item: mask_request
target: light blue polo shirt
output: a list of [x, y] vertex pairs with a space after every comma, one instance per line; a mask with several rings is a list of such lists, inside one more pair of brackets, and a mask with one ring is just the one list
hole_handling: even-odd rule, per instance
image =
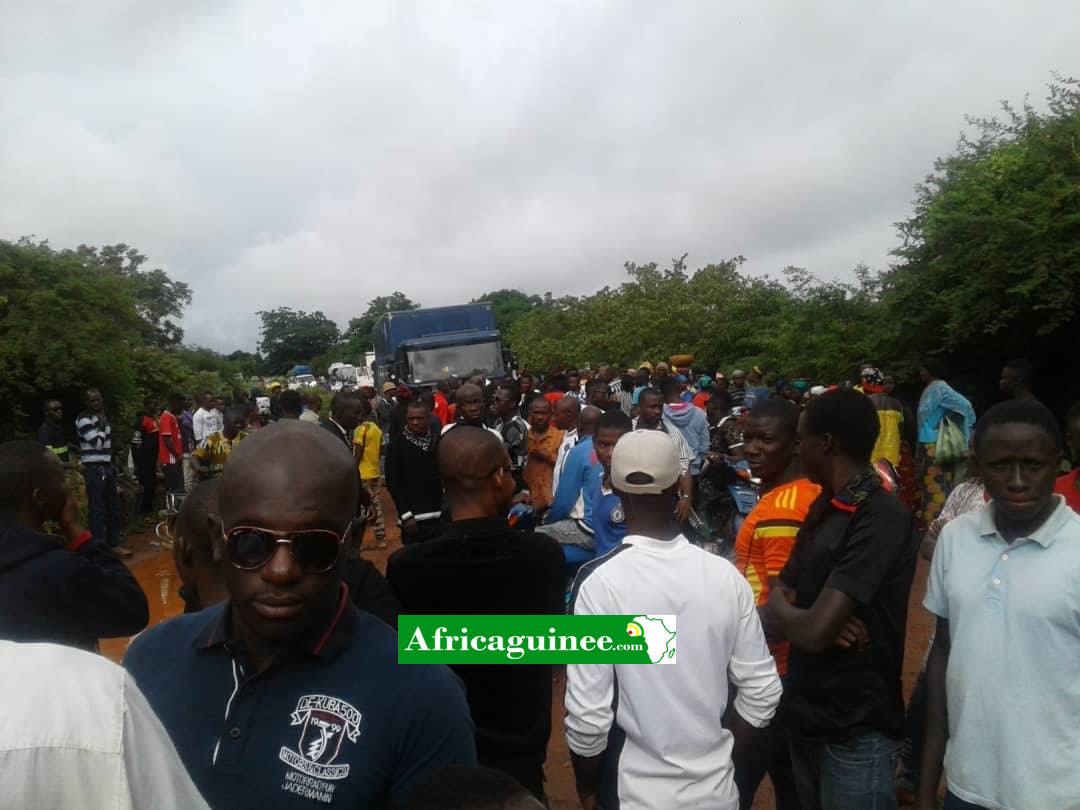
[[1080, 807], [1080, 519], [1058, 495], [1057, 506], [1045, 523], [1029, 537], [1006, 543], [993, 524], [993, 503], [950, 521], [942, 530], [934, 555], [924, 607], [949, 621], [951, 644], [946, 680], [949, 735], [944, 763], [948, 788], [961, 799], [985, 807], [1015, 810]]

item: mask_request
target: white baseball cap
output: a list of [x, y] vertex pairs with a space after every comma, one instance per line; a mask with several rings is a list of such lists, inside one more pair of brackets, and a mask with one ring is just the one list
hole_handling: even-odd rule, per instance
[[[614, 490], [630, 494], [659, 495], [676, 483], [680, 475], [680, 461], [674, 441], [663, 431], [639, 429], [624, 435], [618, 440], [612, 456], [611, 476]], [[627, 479], [632, 476], [636, 479], [632, 482]]]

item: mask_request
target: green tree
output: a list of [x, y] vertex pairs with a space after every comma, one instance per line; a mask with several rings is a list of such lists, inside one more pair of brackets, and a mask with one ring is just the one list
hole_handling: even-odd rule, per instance
[[309, 313], [285, 307], [280, 307], [272, 310], [256, 312], [262, 320], [261, 329], [260, 351], [266, 359], [266, 365], [273, 373], [282, 374], [296, 364], [308, 363], [311, 359], [325, 352], [337, 342], [339, 336], [337, 326], [320, 311]]
[[369, 301], [366, 309], [362, 315], [351, 319], [342, 334], [341, 354], [354, 363], [361, 361], [365, 352], [371, 351], [373, 343], [373, 328], [378, 319], [387, 313], [418, 309], [421, 305], [413, 301], [398, 290], [387, 296], [379, 296]]
[[903, 243], [893, 252], [900, 260], [885, 277], [885, 296], [896, 352], [911, 369], [922, 355], [949, 356], [958, 370], [978, 371], [979, 377], [997, 373], [994, 367], [1013, 354], [1039, 355], [1071, 342], [1076, 334], [1080, 278], [1080, 80], [1056, 76], [1049, 86], [1046, 112], [1039, 112], [1025, 101], [1020, 111], [1003, 102], [1004, 119], [968, 119], [978, 135], [961, 138], [955, 154], [936, 160], [933, 171], [918, 188], [912, 216], [897, 226]]
[[101, 273], [99, 267], [86, 263], [73, 251], [56, 251], [44, 244], [24, 239], [17, 242], [0, 241], [0, 376], [0, 437], [7, 438], [33, 428], [40, 418], [42, 401], [46, 396], [62, 399], [72, 419], [86, 387], [100, 387], [111, 409], [128, 406], [135, 392], [135, 376], [128, 360], [132, 347], [138, 343], [140, 319], [128, 284], [119, 276]]
[[163, 348], [176, 348], [182, 343], [184, 333], [179, 324], [184, 308], [191, 303], [192, 294], [188, 284], [171, 279], [161, 268], [142, 270], [148, 258], [124, 243], [96, 248], [81, 244], [74, 252], [75, 256], [87, 266], [120, 279], [128, 285], [139, 317], [139, 332], [145, 343]]
[[540, 296], [527, 294], [517, 289], [502, 289], [486, 293], [472, 300], [471, 303], [488, 302], [492, 304], [496, 327], [503, 335], [507, 334], [515, 322], [535, 309], [544, 305], [544, 301]]

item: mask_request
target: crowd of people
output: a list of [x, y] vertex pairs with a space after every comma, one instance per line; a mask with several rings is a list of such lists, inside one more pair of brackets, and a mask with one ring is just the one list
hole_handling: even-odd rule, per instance
[[[0, 444], [0, 622], [9, 708], [50, 705], [0, 733], [0, 784], [23, 807], [104, 806], [121, 784], [128, 806], [506, 808], [546, 806], [544, 766], [552, 730], [553, 671], [546, 665], [399, 666], [395, 631], [399, 615], [640, 614], [677, 616], [676, 665], [569, 664], [565, 674], [565, 735], [584, 808], [750, 808], [767, 773], [779, 809], [936, 808], [943, 773], [947, 808], [1079, 808], [1080, 686], [1072, 668], [1080, 648], [1080, 487], [1072, 462], [1080, 451], [1080, 407], [1069, 411], [1064, 425], [1033, 396], [1031, 364], [1015, 359], [1000, 375], [1003, 400], [980, 415], [931, 360], [919, 370], [924, 389], [915, 408], [896, 396], [893, 376], [867, 364], [853, 380], [832, 385], [800, 377], [766, 384], [762, 368], [714, 373], [674, 363], [532, 373], [338, 391], [331, 400], [279, 387], [259, 391], [145, 402], [128, 443], [141, 511], [154, 520], [160, 483], [186, 614], [148, 629], [147, 599], [123, 561], [120, 454], [100, 391], [87, 390], [84, 409], [69, 426], [59, 402], [48, 400], [38, 438]], [[936, 617], [936, 632], [914, 695], [905, 705], [901, 679], [909, 604], [919, 551], [931, 562], [924, 607]], [[92, 655], [99, 639], [137, 634], [118, 671]], [[740, 474], [757, 499], [742, 515], [722, 494]], [[395, 520], [402, 543], [381, 573], [362, 553], [386, 547]], [[76, 468], [85, 482], [90, 526], [81, 525], [69, 478]]]

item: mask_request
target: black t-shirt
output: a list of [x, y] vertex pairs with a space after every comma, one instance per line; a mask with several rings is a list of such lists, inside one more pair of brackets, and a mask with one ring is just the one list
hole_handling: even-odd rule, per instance
[[895, 496], [883, 489], [872, 471], [857, 478], [836, 498], [823, 494], [815, 501], [798, 535], [792, 555], [779, 578], [797, 592], [795, 606], [809, 609], [826, 586], [843, 592], [857, 603], [854, 614], [866, 624], [870, 641], [863, 652], [832, 647], [820, 653], [808, 653], [792, 647], [782, 707], [784, 721], [793, 732], [807, 739], [837, 742], [874, 730], [899, 739], [903, 734], [904, 710], [901, 682], [908, 600], [915, 568], [918, 540], [911, 515]]
[[[62, 462], [67, 462], [69, 458], [69, 440], [62, 425], [55, 424], [46, 420], [39, 426], [38, 437], [38, 443], [53, 449]], [[63, 451], [57, 452], [61, 447]]]
[[[558, 543], [546, 535], [524, 533], [509, 527], [503, 517], [455, 522], [440, 538], [406, 547], [395, 553], [388, 562], [387, 578], [408, 614], [563, 614], [565, 588], [564, 559]], [[534, 756], [543, 761], [550, 732], [552, 690], [550, 667], [538, 665], [456, 665], [451, 667], [464, 680], [476, 732], [477, 752], [483, 762], [485, 755]]]

